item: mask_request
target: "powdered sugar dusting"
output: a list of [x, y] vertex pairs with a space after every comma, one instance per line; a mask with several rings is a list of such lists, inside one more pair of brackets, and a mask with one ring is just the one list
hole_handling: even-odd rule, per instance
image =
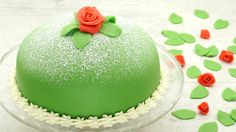
[[120, 77], [125, 78], [125, 75], [133, 74], [133, 72], [139, 70], [140, 74], [145, 72], [145, 65], [142, 63], [150, 62], [158, 58], [156, 51], [154, 51], [155, 47], [154, 43], [150, 36], [139, 27], [137, 25], [129, 24], [125, 21], [121, 19], [117, 19], [117, 23], [122, 30], [122, 32], [119, 37], [111, 38], [99, 33], [94, 35], [92, 39], [84, 49], [77, 49], [71, 40], [71, 36], [65, 37], [61, 37], [60, 32], [64, 26], [73, 21], [73, 14], [68, 14], [55, 19], [48, 23], [43, 25], [32, 32], [24, 41], [19, 49], [18, 58], [24, 65], [24, 70], [29, 71], [28, 73], [37, 74], [34, 72], [38, 70], [37, 75], [43, 78], [47, 77], [47, 81], [61, 84], [69, 81], [73, 81], [73, 78], [77, 77], [86, 78], [91, 83], [98, 78], [115, 79], [110, 77], [108, 73], [111, 71], [116, 74], [116, 78]]

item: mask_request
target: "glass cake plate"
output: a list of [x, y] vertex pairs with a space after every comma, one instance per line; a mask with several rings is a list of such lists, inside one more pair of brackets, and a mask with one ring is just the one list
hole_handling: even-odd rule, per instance
[[139, 117], [135, 119], [128, 120], [128, 122], [124, 123], [119, 123], [107, 128], [85, 128], [81, 129], [73, 127], [65, 127], [58, 125], [51, 125], [45, 122], [36, 119], [26, 113], [23, 109], [19, 108], [17, 102], [13, 101], [10, 89], [9, 82], [13, 72], [15, 68], [16, 58], [19, 45], [17, 45], [12, 48], [7, 52], [3, 56], [0, 61], [0, 104], [8, 113], [21, 122], [27, 125], [42, 131], [66, 131], [70, 132], [79, 131], [122, 131], [133, 130], [141, 128], [151, 124], [156, 121], [162, 118], [166, 114], [174, 107], [181, 95], [183, 86], [183, 74], [181, 69], [178, 63], [170, 53], [168, 53], [166, 49], [162, 46], [157, 44], [156, 46], [159, 53], [161, 67], [166, 67], [169, 71], [169, 80], [167, 89], [166, 87], [166, 92], [162, 95], [160, 99], [156, 101], [157, 105], [153, 108], [151, 108], [147, 114], [144, 114]]

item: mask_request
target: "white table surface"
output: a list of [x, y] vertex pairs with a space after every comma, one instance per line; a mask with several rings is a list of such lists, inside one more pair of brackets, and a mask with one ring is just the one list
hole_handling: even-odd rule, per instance
[[[103, 12], [110, 14], [122, 16], [135, 22], [142, 26], [152, 35], [155, 40], [161, 44], [166, 40], [160, 33], [161, 30], [166, 29], [170, 29], [182, 32], [190, 33], [196, 36], [198, 43], [208, 46], [214, 44], [220, 49], [225, 49], [228, 45], [232, 44], [232, 40], [236, 35], [236, 1], [234, 0], [181, 0], [123, 0], [89, 0], [85, 1], [67, 0], [39, 0], [35, 1], [31, 0], [0, 0], [0, 57], [12, 46], [21, 42], [26, 35], [34, 28], [54, 17], [60, 14], [74, 11], [85, 5], [93, 5]], [[201, 123], [211, 121], [216, 121], [216, 114], [219, 109], [229, 112], [231, 109], [236, 108], [236, 102], [226, 102], [221, 98], [221, 94], [224, 88], [229, 87], [236, 89], [236, 79], [229, 76], [226, 70], [230, 67], [236, 67], [236, 60], [232, 65], [223, 64], [223, 69], [218, 72], [212, 72], [216, 77], [217, 82], [213, 88], [209, 88], [210, 95], [206, 99], [195, 100], [189, 99], [190, 91], [197, 85], [196, 80], [185, 79], [184, 91], [178, 103], [172, 111], [176, 109], [185, 108], [196, 110], [197, 105], [203, 101], [209, 102], [210, 106], [210, 113], [206, 116], [197, 115], [195, 119], [187, 121], [182, 121], [175, 118], [169, 113], [160, 120], [149, 126], [138, 130], [141, 132], [150, 132], [154, 131], [163, 132], [196, 132]], [[39, 132], [38, 131], [19, 122], [1, 108], [0, 109], [0, 131], [3, 132]], [[186, 58], [186, 66], [183, 70], [192, 65], [198, 65], [203, 72], [211, 72], [203, 67], [203, 58], [196, 56], [193, 52], [194, 44], [185, 44], [185, 45], [173, 48], [184, 49], [184, 54]], [[223, 18], [229, 20], [230, 26], [226, 29], [216, 31], [213, 28], [213, 22], [219, 18]], [[174, 25], [169, 23], [167, 19], [169, 14], [173, 12], [177, 13], [182, 16], [184, 20], [184, 24]], [[207, 10], [210, 14], [210, 19], [204, 20], [194, 17], [193, 12], [196, 8]], [[210, 29], [212, 38], [209, 40], [203, 40], [198, 37], [201, 29]], [[219, 127], [219, 132], [231, 132], [236, 131], [236, 125], [230, 127], [226, 127], [217, 122]], [[218, 61], [219, 61], [217, 57], [213, 58]], [[165, 46], [169, 49], [173, 47]]]

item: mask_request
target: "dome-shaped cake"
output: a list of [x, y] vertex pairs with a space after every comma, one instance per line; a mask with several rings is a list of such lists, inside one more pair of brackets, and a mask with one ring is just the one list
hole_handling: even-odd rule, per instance
[[105, 114], [110, 115], [121, 111], [125, 112], [132, 107], [136, 107], [139, 103], [144, 101], [150, 97], [159, 84], [160, 78], [160, 67], [158, 55], [153, 39], [142, 29], [138, 26], [118, 18], [115, 24], [121, 29], [120, 34], [115, 37], [107, 36], [100, 32], [93, 34], [90, 41], [82, 48], [76, 47], [71, 36], [62, 36], [61, 32], [65, 26], [75, 20], [73, 14], [69, 14], [57, 18], [37, 28], [28, 35], [22, 43], [19, 49], [17, 57], [16, 74], [16, 79], [17, 85], [21, 93], [30, 102], [48, 110], [61, 114], [69, 115], [73, 118], [80, 117], [88, 118], [90, 116], [95, 116], [100, 117]]

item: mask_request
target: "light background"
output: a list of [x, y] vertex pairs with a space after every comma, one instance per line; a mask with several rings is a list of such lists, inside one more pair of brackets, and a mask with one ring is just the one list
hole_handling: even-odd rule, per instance
[[[197, 39], [197, 43], [199, 43], [206, 46], [215, 45], [221, 50], [232, 44], [232, 40], [236, 35], [236, 0], [170, 0], [90, 0], [79, 1], [73, 0], [39, 0], [35, 1], [31, 0], [0, 0], [0, 57], [12, 46], [20, 43], [27, 34], [34, 28], [58, 15], [69, 12], [75, 11], [85, 5], [91, 5], [95, 6], [103, 13], [122, 16], [144, 27], [159, 44], [161, 44], [166, 40], [160, 33], [162, 29], [168, 29], [175, 30], [179, 32], [185, 32], [193, 34]], [[160, 120], [153, 124], [137, 131], [144, 132], [150, 132], [154, 131], [163, 132], [196, 132], [201, 123], [212, 121], [216, 121], [216, 114], [219, 109], [229, 112], [231, 109], [236, 108], [236, 102], [226, 102], [221, 98], [221, 94], [224, 88], [229, 87], [236, 89], [236, 79], [229, 76], [226, 70], [230, 67], [236, 67], [236, 61], [230, 65], [224, 64], [222, 70], [218, 72], [212, 72], [216, 77], [217, 82], [213, 88], [209, 88], [210, 95], [207, 98], [199, 100], [193, 100], [189, 99], [190, 91], [197, 85], [196, 80], [185, 78], [184, 91], [176, 107], [171, 111], [182, 108], [187, 108], [196, 110], [197, 105], [206, 100], [210, 105], [210, 113], [206, 116], [197, 115], [196, 119], [187, 121], [178, 120], [173, 117], [169, 113]], [[0, 107], [0, 131], [3, 132], [39, 132], [38, 131], [19, 122], [13, 118]], [[211, 72], [203, 67], [203, 62], [204, 58], [199, 57], [193, 53], [194, 44], [186, 44], [175, 48], [184, 50], [184, 55], [187, 63], [186, 67], [193, 65], [198, 65], [203, 72]], [[229, 19], [230, 25], [227, 29], [219, 30], [213, 30], [213, 24], [217, 18]], [[183, 24], [175, 25], [168, 22], [168, 15], [173, 12], [174, 12], [182, 16], [184, 20]], [[203, 9], [209, 12], [210, 18], [206, 20], [199, 19], [192, 14], [195, 8]], [[203, 40], [199, 38], [200, 29], [209, 29], [211, 33], [211, 40]], [[219, 132], [231, 132], [236, 131], [236, 125], [229, 127], [224, 127], [218, 121]], [[215, 60], [221, 63], [216, 56]], [[172, 47], [165, 46], [169, 49]]]

